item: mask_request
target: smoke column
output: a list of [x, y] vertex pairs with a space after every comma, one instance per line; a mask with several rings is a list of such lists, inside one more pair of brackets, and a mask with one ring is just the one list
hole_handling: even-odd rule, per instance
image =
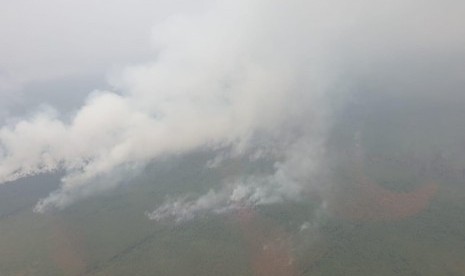
[[[453, 1], [445, 5], [431, 1], [308, 1], [212, 1], [201, 13], [173, 15], [153, 28], [153, 46], [157, 53], [153, 60], [137, 66], [129, 66], [109, 79], [111, 91], [94, 90], [71, 120], [64, 120], [54, 111], [45, 111], [0, 128], [0, 184], [28, 176], [60, 170], [66, 171], [60, 188], [38, 202], [35, 211], [44, 212], [51, 208], [62, 208], [82, 198], [108, 190], [118, 185], [120, 177], [163, 155], [186, 153], [199, 148], [227, 148], [236, 155], [247, 154], [262, 146], [276, 160], [275, 172], [265, 177], [253, 178], [213, 193], [206, 196], [215, 209], [230, 206], [232, 202], [264, 203], [298, 199], [306, 189], [323, 185], [317, 178], [325, 169], [325, 141], [334, 119], [333, 108], [347, 99], [354, 84], [366, 80], [377, 81], [382, 74], [394, 82], [408, 81], [417, 77], [414, 83], [435, 84], [433, 80], [417, 72], [427, 60], [434, 64], [463, 54], [465, 34], [461, 13], [465, 5]], [[206, 199], [187, 204], [194, 210], [209, 209]], [[458, 77], [459, 67], [448, 67]], [[411, 96], [422, 93], [412, 88]], [[412, 66], [403, 66], [406, 61]]]

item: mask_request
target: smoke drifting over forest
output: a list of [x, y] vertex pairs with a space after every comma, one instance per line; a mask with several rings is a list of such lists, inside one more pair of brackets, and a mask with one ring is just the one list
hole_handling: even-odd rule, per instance
[[[465, 23], [463, 15], [465, 5], [459, 1], [319, 1], [238, 0], [234, 1], [206, 1], [197, 7], [179, 12], [157, 21], [152, 31], [153, 57], [138, 65], [129, 65], [112, 73], [108, 80], [109, 89], [90, 91], [85, 103], [68, 118], [51, 108], [45, 108], [25, 118], [9, 120], [0, 128], [0, 183], [6, 183], [28, 176], [57, 171], [65, 171], [60, 188], [38, 202], [34, 211], [44, 212], [52, 208], [63, 208], [83, 198], [109, 190], [150, 162], [164, 156], [185, 154], [199, 149], [219, 152], [219, 157], [210, 164], [212, 168], [228, 158], [255, 158], [274, 161], [274, 171], [266, 175], [249, 176], [223, 185], [195, 201], [171, 200], [149, 215], [153, 220], [173, 216], [183, 219], [211, 209], [219, 211], [241, 204], [263, 204], [302, 199], [310, 189], [325, 195], [326, 178], [343, 145], [356, 145], [358, 134], [367, 136], [364, 126], [368, 117], [384, 122], [383, 118], [391, 116], [404, 124], [385, 135], [414, 144], [409, 150], [429, 155], [432, 146], [455, 160], [461, 144], [458, 138], [465, 133], [465, 128], [460, 129], [465, 97], [463, 91], [465, 79]], [[6, 81], [0, 70], [0, 84], [3, 99], [9, 100], [18, 81]], [[348, 126], [342, 143], [333, 137]], [[108, 50], [125, 46], [107, 45]]]

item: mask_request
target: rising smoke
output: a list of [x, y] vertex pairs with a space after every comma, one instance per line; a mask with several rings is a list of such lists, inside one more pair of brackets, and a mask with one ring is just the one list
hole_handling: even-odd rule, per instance
[[335, 111], [354, 94], [362, 82], [370, 85], [371, 93], [391, 93], [399, 97], [423, 95], [436, 98], [437, 92], [423, 88], [436, 86], [445, 80], [445, 71], [436, 72], [436, 81], [423, 71], [424, 66], [446, 68], [449, 84], [455, 88], [463, 83], [463, 68], [453, 59], [464, 56], [465, 32], [462, 16], [464, 5], [456, 2], [413, 1], [300, 1], [241, 0], [237, 1], [214, 1], [202, 13], [173, 15], [153, 29], [153, 44], [157, 54], [152, 61], [136, 66], [129, 66], [109, 79], [113, 91], [93, 91], [71, 121], [65, 121], [52, 111], [45, 111], [0, 129], [0, 182], [4, 183], [28, 176], [60, 170], [66, 171], [61, 187], [36, 204], [35, 211], [44, 212], [51, 208], [62, 208], [84, 197], [105, 191], [118, 185], [119, 172], [141, 166], [163, 155], [185, 153], [200, 148], [228, 148], [236, 154], [249, 154], [264, 144], [277, 159], [274, 173], [264, 177], [252, 177], [246, 181], [230, 185], [223, 190], [213, 191], [193, 202], [170, 201], [149, 215], [153, 219], [163, 218], [164, 214], [179, 216], [211, 209], [219, 210], [240, 204], [261, 204], [299, 199], [307, 188], [321, 185], [319, 176], [326, 168], [325, 152], [328, 134], [335, 119]]

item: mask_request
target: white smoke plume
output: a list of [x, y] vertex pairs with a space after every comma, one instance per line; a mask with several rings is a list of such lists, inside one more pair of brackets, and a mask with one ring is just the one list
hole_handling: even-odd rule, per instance
[[199, 216], [213, 213], [221, 214], [242, 208], [247, 208], [291, 201], [296, 201], [308, 198], [308, 194], [312, 192], [321, 192], [325, 170], [322, 166], [324, 158], [324, 147], [317, 137], [325, 137], [321, 135], [313, 135], [311, 141], [305, 140], [311, 135], [304, 135], [302, 139], [288, 144], [281, 159], [274, 164], [274, 173], [266, 175], [241, 176], [236, 176], [239, 180], [228, 182], [217, 190], [211, 190], [206, 194], [194, 199], [187, 197], [183, 197], [175, 199], [170, 198], [153, 211], [147, 214], [148, 218], [156, 221], [171, 220], [178, 223], [188, 221]]
[[[0, 128], [0, 184], [40, 173], [63, 170], [67, 173], [60, 188], [38, 203], [35, 209], [39, 213], [55, 207], [62, 208], [81, 198], [116, 186], [119, 182], [111, 177], [115, 172], [144, 164], [162, 155], [184, 153], [200, 147], [229, 147], [240, 153], [260, 142], [271, 144], [282, 158], [277, 164], [275, 173], [256, 182], [236, 187], [247, 187], [249, 202], [276, 201], [299, 197], [308, 186], [317, 185], [313, 177], [323, 167], [322, 159], [326, 134], [331, 122], [331, 108], [327, 101], [328, 96], [336, 96], [345, 90], [338, 88], [351, 76], [363, 75], [379, 64], [395, 64], [408, 58], [420, 61], [425, 55], [431, 55], [433, 60], [443, 58], [442, 50], [447, 49], [450, 55], [462, 53], [465, 35], [460, 12], [464, 5], [451, 2], [448, 8], [438, 9], [438, 4], [433, 1], [339, 1], [301, 1], [240, 0], [236, 1], [216, 1], [208, 5], [203, 13], [173, 15], [153, 29], [153, 44], [158, 53], [154, 60], [138, 66], [131, 66], [109, 78], [114, 91], [94, 91], [71, 120], [65, 121], [52, 112], [42, 112], [27, 119]], [[196, 212], [210, 207], [205, 201], [212, 202], [211, 208], [225, 207], [233, 194], [220, 191], [206, 196], [215, 200], [200, 199], [192, 203], [171, 203], [149, 216], [156, 219], [167, 214]]]

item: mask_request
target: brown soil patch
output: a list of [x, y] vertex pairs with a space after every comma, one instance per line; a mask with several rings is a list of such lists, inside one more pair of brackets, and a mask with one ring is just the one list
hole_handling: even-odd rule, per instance
[[276, 226], [272, 226], [270, 222], [258, 216], [254, 210], [250, 209], [242, 209], [236, 213], [235, 218], [238, 222], [240, 227], [243, 231], [244, 237], [248, 244], [251, 257], [250, 264], [254, 276], [292, 276], [297, 275], [297, 270], [291, 250], [291, 246], [289, 238], [283, 230]]
[[79, 236], [74, 233], [67, 227], [65, 222], [61, 220], [57, 220], [53, 225], [52, 233], [53, 235], [53, 245], [51, 254], [51, 258], [56, 265], [60, 268], [64, 275], [76, 275], [80, 274], [84, 272], [86, 268], [86, 263], [84, 260]]
[[378, 220], [382, 221], [397, 220], [407, 218], [417, 214], [426, 208], [434, 195], [436, 194], [438, 186], [435, 182], [430, 182], [423, 185], [410, 192], [394, 192], [387, 189], [378, 184], [364, 175], [357, 176], [357, 183], [348, 187], [351, 190], [347, 193], [341, 193], [332, 199], [332, 203], [330, 207], [330, 211], [340, 217], [352, 220]]

